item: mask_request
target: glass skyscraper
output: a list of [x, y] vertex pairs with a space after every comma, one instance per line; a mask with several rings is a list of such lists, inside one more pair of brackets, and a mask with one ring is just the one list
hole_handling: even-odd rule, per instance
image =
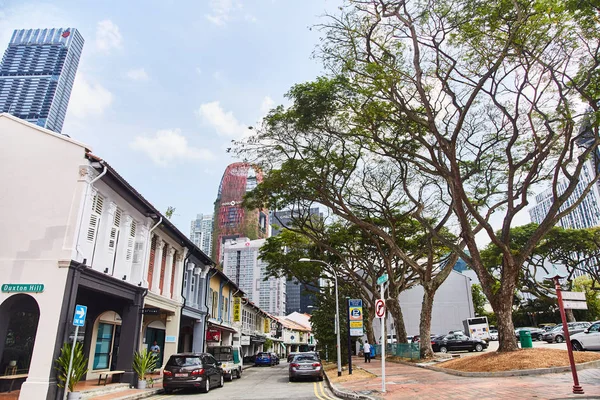
[[39, 29], [15, 30], [0, 64], [0, 113], [6, 112], [40, 126], [59, 133], [61, 132], [83, 45], [85, 40], [75, 28], [59, 28], [57, 29]]
[[213, 220], [213, 215], [211, 214], [206, 215], [198, 214], [196, 219], [191, 221], [190, 237], [189, 235], [190, 240], [200, 248], [206, 255], [211, 256], [212, 246]]

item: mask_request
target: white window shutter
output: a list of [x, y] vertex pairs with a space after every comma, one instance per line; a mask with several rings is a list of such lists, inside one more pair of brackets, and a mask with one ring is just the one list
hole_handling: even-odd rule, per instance
[[92, 210], [90, 216], [88, 228], [87, 237], [88, 242], [93, 242], [95, 241], [101, 216], [102, 212], [104, 199], [99, 195], [95, 194], [93, 198], [92, 205]]
[[142, 255], [144, 246], [144, 242], [136, 242], [134, 247], [133, 258], [133, 262], [134, 264], [138, 264], [142, 262]]
[[136, 222], [132, 220], [127, 244], [126, 257], [126, 261], [131, 261], [133, 257], [135, 240], [136, 234]]
[[113, 220], [113, 224], [111, 228], [109, 237], [108, 246], [109, 251], [114, 252], [117, 242], [120, 228], [122, 212], [118, 207], [115, 211]]

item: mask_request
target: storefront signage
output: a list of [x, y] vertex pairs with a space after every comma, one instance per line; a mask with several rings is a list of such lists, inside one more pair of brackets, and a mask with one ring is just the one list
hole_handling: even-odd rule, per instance
[[1, 289], [2, 293], [39, 293], [44, 291], [44, 284], [2, 284]]
[[221, 336], [221, 332], [219, 330], [215, 329], [208, 329], [206, 333], [206, 340], [209, 341], [216, 342], [220, 341]]
[[251, 339], [252, 342], [259, 343], [264, 343], [266, 340], [266, 338], [261, 336], [252, 336]]
[[350, 336], [363, 336], [363, 316], [362, 299], [348, 299], [348, 316], [350, 323]]
[[241, 337], [240, 345], [244, 346], [245, 345], [250, 345], [250, 336], [245, 336], [245, 335]]
[[159, 315], [160, 313], [160, 309], [158, 308], [142, 308], [142, 314], [147, 315]]
[[270, 323], [268, 318], [265, 318], [264, 321], [264, 333], [269, 333], [270, 331]]
[[234, 299], [233, 312], [233, 322], [241, 322], [241, 298], [239, 297], [235, 297]]

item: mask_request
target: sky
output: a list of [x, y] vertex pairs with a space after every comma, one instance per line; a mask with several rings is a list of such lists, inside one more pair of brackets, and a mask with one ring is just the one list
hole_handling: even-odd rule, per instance
[[310, 27], [325, 21], [325, 12], [334, 12], [342, 0], [202, 0], [198, 1], [148, 0], [64, 1], [0, 0], [0, 51], [4, 53], [14, 29], [76, 27], [84, 38], [85, 42], [62, 133], [90, 146], [95, 154], [103, 158], [158, 209], [165, 211], [170, 205], [176, 208], [172, 221], [187, 235], [191, 220], [199, 213], [212, 213], [221, 177], [227, 165], [238, 160], [226, 152], [232, 141], [241, 137], [274, 106], [286, 103], [284, 95], [292, 85], [314, 79], [322, 73], [320, 62], [311, 57], [319, 40], [319, 31]]

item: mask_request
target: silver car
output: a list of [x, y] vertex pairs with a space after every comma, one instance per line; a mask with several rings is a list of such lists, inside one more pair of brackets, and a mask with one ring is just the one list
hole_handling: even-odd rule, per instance
[[571, 337], [571, 341], [573, 348], [573, 350], [577, 351], [594, 350], [600, 350], [600, 321], [595, 321], [591, 326], [580, 333], [575, 334]]
[[306, 353], [302, 353], [295, 356], [289, 365], [289, 381], [292, 382], [299, 378], [309, 378], [318, 379], [319, 381], [323, 381], [324, 375], [323, 367], [319, 359], [315, 354]]
[[[543, 340], [549, 343], [561, 343], [564, 341], [565, 337], [562, 325], [558, 325], [551, 330], [543, 335]], [[578, 333], [582, 332], [591, 325], [589, 322], [568, 322], [568, 327], [570, 336]]]

